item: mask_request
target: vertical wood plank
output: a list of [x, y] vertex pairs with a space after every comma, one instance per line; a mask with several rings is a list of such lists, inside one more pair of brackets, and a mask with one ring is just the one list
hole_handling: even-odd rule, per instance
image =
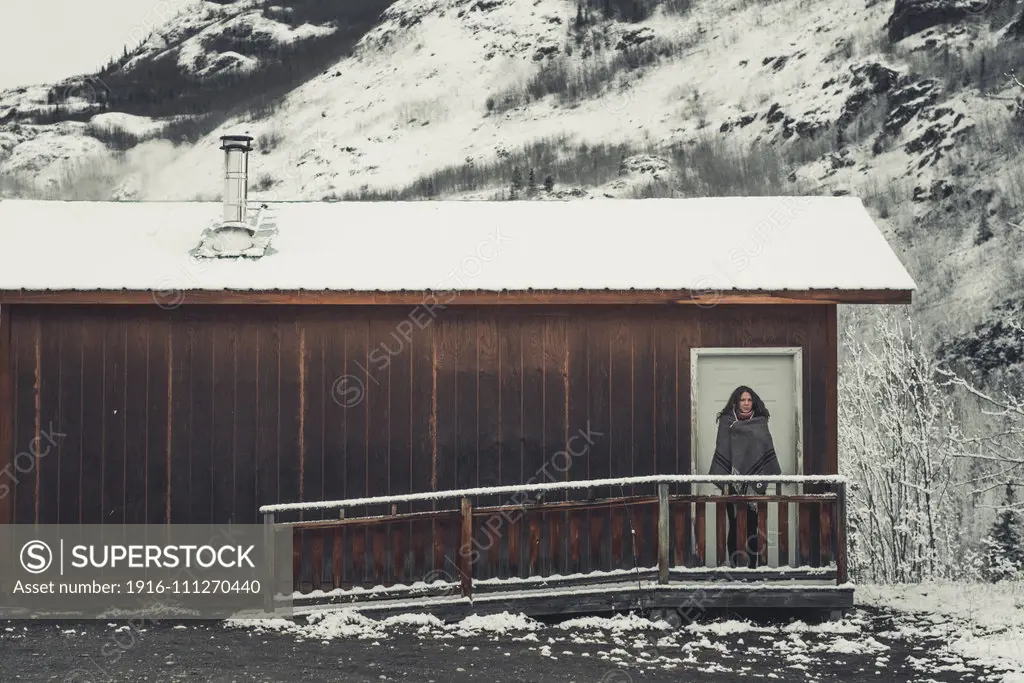
[[308, 381], [304, 373], [305, 365], [305, 332], [295, 308], [276, 312], [280, 334], [279, 378], [280, 382], [279, 438], [276, 464], [280, 497], [287, 501], [301, 500], [302, 473], [305, 465], [306, 446], [305, 413], [308, 402]]
[[9, 524], [14, 520], [13, 507], [16, 472], [14, 468], [15, 453], [14, 438], [14, 400], [13, 361], [11, 351], [11, 306], [3, 303], [0, 307], [0, 473], [9, 473], [0, 475], [0, 524]]
[[[212, 523], [210, 504], [212, 487], [210, 478], [212, 462], [214, 420], [215, 378], [216, 367], [214, 358], [215, 322], [206, 311], [196, 311], [194, 321], [195, 327], [192, 342], [191, 367], [191, 399], [190, 446], [189, 519], [192, 524]], [[267, 450], [273, 452], [273, 446]]]
[[568, 564], [566, 568], [566, 574], [572, 574], [579, 573], [581, 568], [582, 552], [582, 531], [583, 525], [586, 519], [585, 513], [580, 511], [573, 511], [569, 513], [569, 543]]
[[813, 552], [811, 540], [811, 521], [814, 503], [804, 502], [796, 503], [798, 510], [797, 516], [799, 521], [797, 549], [797, 556], [801, 566], [814, 566], [811, 561]]
[[[498, 427], [499, 436], [498, 471], [500, 485], [511, 485], [523, 482], [523, 394], [522, 325], [519, 314], [503, 313], [498, 319], [498, 354], [500, 393], [499, 397], [500, 409]], [[521, 576], [524, 565], [521, 554], [524, 545], [521, 541], [523, 525], [519, 523], [522, 511], [518, 508], [510, 512], [507, 535], [507, 548], [500, 571], [507, 576]], [[509, 497], [510, 502], [521, 504], [530, 494], [517, 494]]]
[[459, 366], [458, 352], [459, 348], [458, 339], [460, 321], [458, 317], [450, 314], [446, 314], [438, 318], [436, 330], [437, 335], [436, 374], [436, 461], [434, 470], [436, 474], [436, 490], [440, 491], [457, 489], [457, 477], [458, 437], [458, 392], [457, 377]]
[[82, 449], [81, 466], [81, 524], [98, 524], [104, 522], [104, 427], [106, 390], [104, 386], [105, 346], [105, 328], [102, 316], [96, 311], [83, 314], [80, 332], [80, 346], [82, 353], [82, 374], [80, 406], [82, 411], [81, 423], [82, 428], [80, 445]]
[[277, 459], [279, 451], [281, 400], [280, 330], [276, 319], [263, 319], [256, 334], [256, 351], [258, 371], [257, 391], [258, 414], [256, 452], [258, 489], [266, 504], [286, 502], [282, 499], [278, 479]]
[[[609, 401], [609, 476], [613, 478], [630, 477], [634, 467], [634, 428], [633, 420], [635, 411], [634, 358], [635, 351], [629, 317], [621, 313], [613, 318], [610, 344]], [[612, 495], [636, 495], [635, 486], [624, 487], [612, 487]], [[631, 563], [632, 546], [631, 539], [627, 539], [629, 546], [625, 551], [629, 558], [627, 566]], [[625, 561], [626, 557], [620, 556], [620, 561]], [[614, 523], [613, 530], [620, 525]]]
[[522, 545], [521, 541], [523, 532], [523, 525], [521, 524], [522, 514], [517, 510], [512, 513], [508, 526], [508, 542], [507, 558], [508, 566], [507, 570], [503, 570], [507, 576], [514, 577], [523, 575], [524, 569], [524, 565], [522, 561]]
[[[433, 461], [434, 393], [433, 346], [437, 323], [431, 323], [433, 319], [418, 306], [409, 314], [413, 325], [410, 346], [410, 372], [411, 394], [409, 398], [410, 424], [410, 484], [412, 493], [432, 490]], [[431, 554], [433, 549], [429, 533], [431, 527], [429, 523], [417, 523], [412, 526], [414, 553], [412, 580], [425, 580], [432, 569]], [[410, 510], [415, 512], [431, 509], [431, 503], [427, 502], [411, 503]]]
[[389, 525], [391, 542], [390, 549], [391, 556], [389, 560], [392, 569], [391, 578], [392, 583], [405, 583], [407, 579], [408, 551], [407, 543], [409, 522], [401, 522]]
[[[212, 379], [213, 387], [212, 410], [213, 418], [211, 438], [212, 444], [209, 466], [209, 478], [210, 482], [209, 497], [210, 521], [216, 524], [225, 524], [233, 521], [234, 465], [234, 440], [237, 393], [236, 376], [236, 361], [237, 331], [234, 312], [220, 314], [214, 324], [212, 351], [213, 356]], [[289, 495], [287, 500], [297, 500]]]
[[473, 568], [471, 562], [473, 528], [472, 511], [472, 504], [470, 498], [461, 498], [461, 538], [458, 564], [461, 577], [461, 589], [463, 597], [468, 597], [472, 595], [472, 574]]
[[247, 310], [237, 329], [235, 365], [234, 464], [234, 518], [238, 523], [251, 524], [260, 523], [258, 507], [271, 503], [265, 492], [259, 490], [257, 477], [258, 461], [257, 457], [259, 434], [259, 401], [258, 397], [259, 369], [257, 351], [257, 338], [259, 319]]
[[671, 506], [672, 518], [671, 522], [673, 561], [673, 566], [688, 566], [689, 555], [686, 540], [693, 534], [690, 525], [690, 503], [676, 503]]
[[527, 570], [527, 576], [535, 576], [541, 574], [541, 559], [540, 555], [541, 547], [541, 512], [536, 510], [532, 510], [526, 514], [526, 520], [528, 527], [529, 548], [528, 549], [529, 560]]
[[[313, 501], [324, 500], [324, 447], [325, 437], [324, 416], [327, 401], [331, 401], [324, 377], [324, 336], [326, 328], [317, 315], [302, 313], [299, 318], [300, 332], [300, 374], [303, 391], [300, 392], [300, 411], [302, 415], [301, 434], [301, 495], [303, 501]], [[319, 511], [308, 511], [304, 519], [322, 519], [326, 513]], [[328, 537], [320, 535], [319, 542], [323, 548], [327, 547]], [[241, 368], [243, 351], [240, 346], [239, 368]], [[316, 575], [314, 582], [315, 587], [323, 575]], [[331, 515], [338, 515], [337, 511], [331, 511]], [[314, 552], [318, 541], [314, 541]]]
[[[703, 324], [706, 318], [704, 309], [692, 307], [683, 307], [673, 312], [673, 322], [675, 341], [676, 385], [675, 398], [677, 409], [677, 473], [688, 474], [695, 472], [694, 466], [696, 455], [691, 453], [693, 408], [691, 400], [691, 385], [692, 381], [690, 357], [692, 348], [719, 345], [711, 339], [705, 339], [705, 332]], [[682, 488], [684, 493], [692, 492], [692, 487], [688, 485]]]
[[[722, 566], [724, 561], [728, 560], [727, 551], [727, 521], [725, 503], [720, 501], [713, 504], [716, 512], [716, 560], [719, 566]], [[737, 544], [743, 543], [741, 539], [737, 539]]]
[[607, 541], [610, 545], [610, 563], [609, 568], [613, 570], [632, 568], [632, 545], [628, 525], [630, 521], [623, 506], [616, 505], [610, 509], [610, 533]]
[[343, 540], [343, 529], [340, 527], [335, 527], [332, 532], [331, 555], [331, 587], [336, 590], [342, 587], [342, 582], [343, 578], [342, 569], [344, 565], [343, 555], [344, 549]]
[[834, 503], [830, 501], [822, 501], [820, 505], [819, 550], [819, 566], [827, 566], [834, 561], [834, 557], [832, 553], [832, 536], [831, 534], [834, 511]]
[[[588, 326], [585, 316], [570, 316], [566, 323], [566, 351], [565, 370], [566, 374], [568, 442], [567, 450], [571, 458], [567, 479], [572, 482], [590, 479], [593, 442], [602, 437], [590, 435], [593, 430], [590, 418], [589, 373], [589, 357]], [[592, 511], [586, 510], [575, 513], [574, 520], [577, 528], [571, 535], [575, 546], [573, 552], [573, 573], [591, 571], [590, 532]], [[569, 500], [586, 500], [592, 492], [587, 489], [570, 489], [565, 497]]]
[[841, 482], [838, 486], [838, 505], [836, 522], [836, 546], [837, 584], [842, 585], [848, 581], [848, 570], [847, 559], [848, 555], [847, 542], [847, 485]]
[[[483, 308], [478, 310], [478, 319], [476, 325], [478, 331], [477, 354], [477, 416], [478, 435], [477, 486], [487, 487], [499, 485], [501, 476], [500, 467], [501, 434], [499, 429], [501, 413], [501, 380], [499, 359], [498, 312], [492, 309]], [[486, 532], [481, 538], [483, 546], [477, 550], [486, 550], [486, 560], [476, 567], [477, 578], [489, 578], [501, 575], [502, 556], [507, 554], [507, 518], [499, 514], [480, 520]], [[508, 504], [510, 500], [509, 494], [476, 497], [476, 503], [480, 506]]]
[[61, 498], [60, 477], [61, 457], [63, 453], [64, 439], [57, 439], [55, 446], [44, 439], [43, 435], [52, 430], [65, 432], [60, 423], [61, 374], [60, 361], [60, 334], [61, 320], [48, 309], [40, 317], [36, 347], [36, 381], [39, 388], [36, 394], [34, 438], [29, 449], [35, 456], [35, 466], [38, 474], [36, 478], [35, 507], [36, 522], [42, 524], [58, 524]]
[[456, 432], [455, 473], [454, 488], [461, 489], [475, 487], [479, 472], [479, 442], [478, 421], [479, 395], [478, 391], [479, 373], [479, 362], [478, 349], [479, 333], [477, 328], [479, 309], [475, 308], [462, 312], [455, 323], [455, 330], [457, 347], [455, 368], [456, 402], [455, 406], [457, 427]]
[[598, 510], [591, 510], [589, 516], [589, 554], [587, 558], [588, 564], [584, 569], [584, 573], [612, 569], [610, 559], [610, 544], [603, 540], [608, 537], [607, 522], [611, 519], [607, 508]]
[[375, 311], [368, 315], [368, 339], [366, 366], [368, 391], [366, 408], [366, 477], [367, 483], [365, 495], [370, 496], [388, 495], [391, 491], [391, 443], [390, 420], [392, 354], [401, 354], [401, 339], [395, 340], [396, 320], [384, 311]]
[[324, 575], [324, 556], [325, 536], [326, 530], [321, 528], [314, 528], [307, 531], [311, 532], [311, 545], [310, 576], [311, 590], [318, 590], [323, 588], [322, 582]]
[[147, 396], [150, 379], [149, 366], [149, 321], [144, 317], [118, 311], [116, 315], [124, 320], [126, 335], [125, 363], [126, 367], [125, 381], [124, 430], [125, 439], [122, 465], [124, 469], [124, 523], [129, 524], [146, 524], [147, 497], [148, 433], [150, 417]]
[[698, 567], [706, 565], [706, 505], [703, 503], [695, 503], [694, 522], [695, 543], [694, 552], [695, 561], [693, 565]]
[[546, 575], [555, 574], [564, 574], [568, 563], [565, 550], [567, 540], [564, 521], [566, 513], [559, 511], [551, 511], [546, 515], [547, 519], [546, 529], [548, 533], [547, 554], [544, 570]]
[[[366, 496], [386, 495], [390, 492], [391, 456], [390, 414], [392, 361], [391, 354], [401, 353], [401, 338], [395, 339], [396, 319], [385, 310], [378, 309], [363, 315], [367, 320], [366, 384], [369, 388], [366, 401]], [[394, 569], [391, 564], [393, 554], [385, 551], [385, 546], [391, 547], [391, 524], [381, 524], [370, 529], [373, 561], [373, 580], [376, 584], [391, 585], [394, 581]], [[381, 507], [367, 509], [368, 514], [385, 514], [391, 511]]]
[[[347, 498], [346, 484], [348, 472], [347, 443], [347, 427], [349, 415], [349, 404], [362, 400], [362, 386], [347, 374], [346, 359], [346, 340], [350, 334], [346, 331], [352, 325], [351, 315], [344, 307], [333, 307], [323, 323], [322, 334], [322, 366], [321, 379], [323, 400], [322, 421], [322, 473], [321, 488], [325, 499], [336, 500]], [[347, 568], [340, 579], [343, 583], [351, 580], [351, 552], [342, 552], [339, 556]], [[350, 535], [347, 531], [339, 536], [335, 536], [335, 541], [348, 550], [348, 540]], [[340, 511], [331, 511], [330, 516], [335, 517], [341, 515]]]
[[[592, 431], [601, 434], [589, 448], [590, 459], [589, 475], [591, 479], [611, 478], [613, 453], [612, 444], [618, 435], [612, 429], [611, 414], [612, 398], [611, 394], [612, 364], [611, 358], [612, 338], [616, 325], [610, 313], [597, 311], [588, 321], [588, 385], [589, 407], [588, 413]], [[590, 535], [590, 556], [593, 564], [587, 571], [612, 568], [611, 543], [612, 518], [609, 509], [591, 510], [591, 529], [601, 528], [605, 531], [603, 536]], [[617, 494], [611, 486], [593, 490], [594, 495], [600, 497], [610, 497]]]
[[356, 526], [350, 529], [348, 533], [351, 543], [352, 565], [352, 580], [352, 586], [372, 587], [373, 583], [368, 577], [369, 568], [367, 561], [367, 533], [365, 527]]
[[105, 334], [106, 338], [104, 379], [105, 389], [104, 405], [105, 412], [103, 442], [103, 474], [104, 524], [122, 524], [126, 522], [125, 509], [125, 470], [126, 448], [125, 428], [126, 410], [125, 402], [127, 330], [124, 320], [109, 314], [105, 320]]
[[[545, 424], [545, 385], [544, 326], [545, 318], [530, 310], [521, 317], [522, 327], [522, 413], [523, 445], [522, 482], [544, 483], [548, 482], [550, 469], [547, 465], [550, 454], [544, 450]], [[529, 500], [548, 500], [547, 496], [540, 492], [529, 493]]]
[[760, 502], [758, 505], [757, 520], [758, 518], [757, 541], [757, 551], [759, 555], [758, 566], [765, 566], [768, 562], [768, 506], [766, 502]]
[[[345, 498], [359, 498], [367, 495], [368, 457], [368, 426], [367, 411], [371, 393], [379, 391], [379, 387], [371, 380], [367, 366], [369, 324], [365, 316], [353, 316], [344, 328], [345, 358], [345, 371], [352, 384], [349, 390], [356, 389], [343, 404], [345, 415], [345, 468]], [[366, 555], [368, 540], [365, 527], [360, 526], [352, 529], [354, 585], [363, 585], [370, 580], [368, 573], [370, 566]], [[346, 515], [361, 516], [366, 514], [365, 507], [346, 510]]]
[[670, 518], [669, 499], [669, 484], [659, 484], [657, 488], [658, 494], [658, 525], [657, 548], [659, 575], [659, 584], [668, 584], [669, 568]]
[[373, 585], [391, 585], [388, 576], [388, 570], [386, 564], [388, 559], [385, 547], [388, 543], [388, 525], [382, 524], [371, 525], [366, 527], [371, 545], [371, 571], [369, 582]]
[[[805, 330], [806, 345], [804, 350], [805, 364], [805, 386], [813, 399], [810, 407], [809, 420], [805, 418], [805, 432], [809, 447], [805, 452], [805, 472], [812, 474], [824, 474], [828, 466], [827, 460], [830, 448], [827, 442], [827, 410], [825, 400], [827, 392], [827, 369], [829, 365], [826, 334], [826, 306], [819, 307], [815, 306], [802, 317], [802, 326]], [[820, 537], [822, 520], [820, 514], [812, 514], [809, 521], [812, 545], [817, 546]], [[819, 484], [809, 484], [804, 486], [807, 492], [819, 493], [824, 491], [825, 487]], [[818, 561], [818, 553], [813, 551], [813, 560]]]
[[[679, 409], [680, 391], [688, 395], [689, 391], [688, 385], [681, 385], [677, 357], [676, 321], [673, 315], [659, 315], [653, 320], [654, 336], [653, 365], [651, 369], [651, 382], [653, 386], [654, 438], [653, 445], [654, 473], [663, 474], [690, 473], [678, 470], [678, 436], [677, 413]], [[688, 367], [688, 354], [685, 363]]]
[[824, 389], [825, 453], [824, 474], [836, 475], [839, 471], [838, 466], [838, 346], [837, 305], [832, 304], [825, 306], [825, 384]]
[[[413, 492], [413, 454], [411, 425], [412, 413], [411, 399], [413, 390], [412, 377], [412, 347], [414, 324], [403, 309], [401, 318], [393, 319], [392, 338], [389, 343], [389, 390], [388, 394], [389, 436], [389, 493], [394, 494], [407, 494]], [[421, 580], [422, 573], [413, 574], [413, 565], [408, 541], [411, 531], [410, 523], [392, 524], [392, 564], [394, 568], [394, 581], [401, 583]], [[409, 505], [399, 506], [399, 511], [408, 510]]]
[[790, 531], [789, 527], [790, 513], [790, 503], [786, 502], [777, 503], [778, 531], [778, 554], [780, 567], [784, 567], [789, 565]]
[[[568, 378], [567, 355], [567, 315], [548, 314], [542, 318], [543, 330], [543, 367], [544, 399], [542, 451], [547, 468], [541, 481], [567, 481], [573, 458], [568, 453], [568, 439], [569, 435], [567, 382]], [[563, 491], [548, 493], [547, 500], [566, 500], [567, 494]], [[586, 426], [581, 424], [577, 429]]]
[[188, 524], [191, 520], [191, 480], [193, 437], [195, 417], [194, 352], [196, 331], [194, 321], [185, 313], [172, 324], [171, 340], [173, 360], [172, 385], [174, 389], [172, 411], [175, 422], [171, 432], [171, 454], [170, 503], [172, 524]]
[[293, 587], [295, 591], [304, 592], [302, 565], [302, 559], [304, 544], [307, 534], [306, 530], [300, 529], [296, 529], [293, 534], [292, 562], [293, 580]]
[[[657, 463], [655, 447], [656, 433], [655, 384], [655, 338], [654, 315], [646, 310], [638, 310], [628, 317], [632, 337], [631, 342], [632, 367], [631, 374], [632, 391], [631, 446], [632, 476], [647, 476], [656, 474]], [[634, 522], [637, 526], [636, 549], [637, 561], [641, 567], [650, 567], [658, 563], [656, 536], [658, 520], [657, 509], [654, 505], [634, 506]], [[647, 486], [634, 488], [635, 493], [656, 494], [656, 489]]]
[[145, 472], [147, 493], [146, 498], [145, 521], [149, 524], [167, 524], [168, 492], [168, 450], [169, 430], [174, 428], [168, 417], [174, 418], [169, 409], [174, 397], [169, 382], [171, 378], [170, 357], [170, 325], [168, 312], [161, 311], [147, 322], [147, 388], [146, 395], [147, 409], [146, 448], [147, 460]]
[[[566, 316], [549, 314], [543, 317], [543, 380], [544, 384], [543, 431], [542, 451], [544, 459], [541, 476], [536, 480], [543, 482], [563, 482], [567, 480], [573, 459], [568, 450], [569, 427], [568, 422], [567, 367], [567, 339]], [[545, 525], [545, 532], [550, 535], [547, 541], [548, 555], [548, 571], [554, 573], [564, 573], [568, 566], [568, 536], [565, 531], [566, 518], [564, 513], [557, 512], [550, 515], [550, 525]], [[554, 491], [548, 493], [544, 499], [563, 501], [567, 499], [566, 491]]]
[[736, 528], [737, 550], [740, 554], [737, 559], [737, 563], [744, 563], [740, 566], [746, 566], [749, 561], [749, 554], [756, 548], [750, 542], [750, 530], [748, 529], [747, 508], [746, 503], [737, 504], [736, 519]]
[[83, 353], [82, 340], [83, 318], [76, 314], [70, 314], [61, 321], [59, 329], [60, 367], [59, 427], [54, 428], [65, 436], [54, 435], [52, 441], [45, 436], [40, 446], [43, 451], [49, 448], [50, 453], [58, 452], [60, 467], [59, 474], [60, 504], [58, 524], [81, 524], [83, 506], [82, 477], [84, 416], [83, 397]]

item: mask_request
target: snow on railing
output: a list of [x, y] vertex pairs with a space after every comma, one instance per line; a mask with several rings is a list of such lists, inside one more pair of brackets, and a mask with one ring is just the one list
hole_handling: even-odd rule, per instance
[[844, 484], [848, 482], [848, 477], [836, 475], [786, 475], [764, 476], [734, 475], [651, 475], [636, 477], [511, 485], [384, 496], [326, 501], [317, 501], [264, 505], [258, 510], [262, 514], [291, 511], [337, 509], [349, 507], [407, 502], [427, 501], [485, 495], [539, 491], [550, 491], [645, 484], [684, 484], [707, 483], [713, 484], [752, 483], [775, 483], [784, 484], [809, 483]]

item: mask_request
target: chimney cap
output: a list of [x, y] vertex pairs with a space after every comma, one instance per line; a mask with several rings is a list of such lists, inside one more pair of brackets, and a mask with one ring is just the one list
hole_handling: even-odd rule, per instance
[[251, 143], [253, 136], [245, 135], [232, 134], [234, 135], [225, 135], [221, 136], [222, 143], [221, 150], [238, 149], [246, 151], [251, 150]]

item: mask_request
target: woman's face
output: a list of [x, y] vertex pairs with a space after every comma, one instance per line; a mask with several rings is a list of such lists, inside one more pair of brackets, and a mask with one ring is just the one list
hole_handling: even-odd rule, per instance
[[746, 413], [751, 412], [753, 404], [752, 398], [749, 392], [743, 392], [740, 397], [738, 401], [738, 407], [741, 412]]

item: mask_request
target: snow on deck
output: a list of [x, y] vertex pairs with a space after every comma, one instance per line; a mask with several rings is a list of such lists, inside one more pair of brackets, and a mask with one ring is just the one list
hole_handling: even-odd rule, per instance
[[77, 202], [0, 200], [0, 290], [315, 290], [326, 291], [681, 290], [717, 291], [859, 289], [915, 290], [916, 285], [857, 197], [733, 197], [721, 198], [520, 202], [449, 201], [427, 202], [302, 202], [273, 204], [279, 232], [271, 246], [275, 252], [258, 260], [197, 261], [188, 256], [204, 229], [223, 215], [217, 202]]

